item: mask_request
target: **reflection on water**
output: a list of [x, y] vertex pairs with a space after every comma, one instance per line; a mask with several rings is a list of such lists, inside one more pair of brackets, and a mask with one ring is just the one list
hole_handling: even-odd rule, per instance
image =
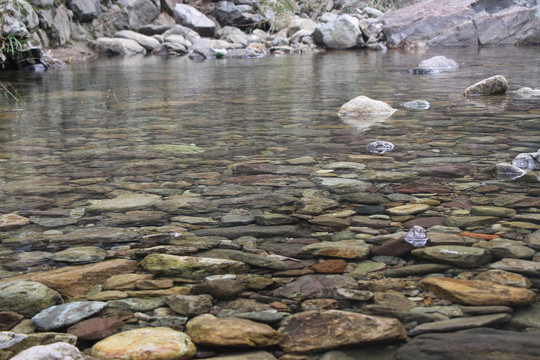
[[[510, 162], [517, 153], [538, 151], [540, 135], [538, 97], [522, 98], [512, 92], [521, 87], [539, 87], [538, 48], [496, 48], [492, 49], [449, 49], [411, 53], [392, 51], [387, 53], [356, 51], [265, 58], [253, 60], [232, 59], [198, 62], [183, 58], [166, 59], [159, 57], [114, 58], [50, 71], [43, 74], [1, 73], [0, 81], [11, 83], [25, 101], [24, 110], [15, 111], [16, 104], [7, 96], [2, 97], [0, 119], [0, 183], [3, 187], [1, 214], [25, 207], [23, 197], [48, 194], [44, 189], [49, 185], [55, 197], [94, 197], [119, 187], [125, 177], [144, 177], [146, 183], [157, 182], [152, 191], [165, 193], [163, 182], [181, 180], [210, 172], [223, 172], [231, 163], [260, 158], [292, 158], [305, 155], [340, 159], [344, 154], [365, 153], [365, 144], [375, 140], [391, 141], [402, 154], [401, 159], [419, 167], [436, 158], [470, 157], [479, 166], [491, 166], [498, 162]], [[335, 113], [342, 104], [359, 95], [385, 101], [399, 110], [389, 118], [362, 132], [341, 121]], [[467, 86], [497, 73], [507, 77], [510, 88], [507, 95], [487, 98], [464, 98], [462, 92]], [[406, 72], [422, 60], [435, 55], [444, 55], [460, 62], [460, 69], [429, 76], [410, 75]], [[13, 181], [40, 184], [41, 189], [34, 193], [28, 189], [21, 193], [5, 188]], [[405, 109], [401, 104], [416, 99], [429, 100], [431, 108], [425, 111]], [[13, 202], [14, 195], [21, 196], [21, 201]], [[46, 185], [39, 182], [44, 176], [48, 179]], [[34, 209], [37, 201], [27, 205]]]

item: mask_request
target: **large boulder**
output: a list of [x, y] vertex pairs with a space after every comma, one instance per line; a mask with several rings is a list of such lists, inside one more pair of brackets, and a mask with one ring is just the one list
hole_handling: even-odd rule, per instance
[[99, 0], [68, 0], [67, 3], [68, 7], [72, 10], [74, 14], [76, 19], [82, 22], [88, 22], [98, 17], [101, 13]]
[[349, 15], [345, 14], [338, 17], [335, 21], [329, 22], [318, 27], [314, 31], [312, 35], [314, 41], [318, 44], [326, 47], [330, 49], [346, 49], [356, 47], [362, 44], [362, 33], [359, 26], [359, 20]]
[[214, 37], [216, 29], [216, 24], [209, 18], [196, 9], [188, 5], [182, 4], [176, 4], [174, 8], [174, 15], [177, 22], [182, 25], [192, 29], [196, 31], [200, 36], [207, 37]]
[[110, 55], [122, 55], [126, 56], [138, 54], [146, 54], [145, 48], [140, 45], [135, 40], [119, 38], [98, 38], [95, 45], [97, 52]]
[[117, 11], [114, 17], [114, 25], [119, 29], [137, 29], [148, 24], [158, 17], [160, 11], [153, 0], [119, 0], [117, 6], [111, 7]]
[[223, 26], [234, 26], [242, 28], [258, 26], [267, 22], [265, 18], [260, 15], [251, 12], [252, 9], [250, 5], [235, 5], [235, 3], [231, 1], [221, 1], [215, 6], [214, 15], [217, 21]]
[[505, 94], [508, 88], [508, 83], [506, 79], [501, 75], [498, 75], [485, 79], [470, 86], [464, 91], [464, 96], [492, 95], [498, 95]]
[[420, 43], [432, 47], [479, 46], [534, 44], [540, 43], [540, 21], [537, 15], [539, 8], [538, 3], [533, 1], [489, 0], [461, 0], [449, 1], [427, 0], [399, 10], [386, 13], [380, 20], [383, 24], [383, 30], [389, 47], [401, 47]]

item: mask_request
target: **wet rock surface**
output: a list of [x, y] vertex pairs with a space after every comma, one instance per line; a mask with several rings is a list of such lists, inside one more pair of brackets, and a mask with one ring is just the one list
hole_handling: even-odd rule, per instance
[[[428, 352], [423, 337], [460, 335], [462, 330], [488, 327], [524, 339], [538, 327], [539, 241], [539, 183], [532, 178], [503, 181], [494, 172], [495, 164], [538, 151], [534, 101], [507, 94], [510, 109], [493, 116], [488, 103], [466, 103], [461, 93], [463, 83], [444, 82], [456, 92], [430, 100], [434, 106], [424, 111], [401, 109], [387, 121], [359, 132], [335, 117], [341, 99], [329, 110], [306, 108], [298, 119], [279, 112], [268, 102], [277, 118], [265, 123], [248, 110], [248, 120], [237, 121], [235, 116], [194, 116], [215, 92], [187, 99], [143, 100], [156, 89], [131, 87], [138, 100], [119, 104], [97, 92], [51, 92], [50, 97], [96, 100], [95, 109], [76, 116], [65, 125], [76, 140], [43, 139], [39, 130], [35, 138], [0, 137], [17, 151], [10, 155], [0, 153], [2, 170], [12, 168], [19, 172], [2, 171], [0, 208], [3, 214], [17, 214], [16, 225], [2, 229], [0, 252], [0, 322], [6, 342], [1, 356], [10, 357], [33, 346], [65, 341], [104, 359], [124, 352], [143, 359], [142, 351], [150, 348], [160, 356], [192, 358], [281, 358], [356, 358], [366, 351], [391, 358], [398, 349], [419, 344], [414, 354]], [[244, 104], [252, 105], [254, 94], [237, 95], [218, 101], [245, 114]], [[365, 147], [380, 138], [395, 144], [392, 152], [370, 153]], [[488, 354], [491, 342], [478, 340], [475, 345]], [[16, 301], [24, 290], [32, 304]], [[430, 82], [433, 77], [413, 77], [400, 68], [404, 76]], [[523, 354], [536, 351], [532, 345], [522, 345]], [[137, 115], [125, 126], [124, 112]], [[191, 121], [175, 129], [183, 115]], [[28, 107], [31, 119], [41, 110]], [[382, 245], [393, 252], [376, 253]], [[91, 311], [81, 305], [100, 304]], [[229, 91], [229, 87], [221, 84], [216, 91]], [[523, 170], [531, 177], [537, 170]], [[382, 349], [378, 341], [391, 343]], [[533, 129], [523, 132], [523, 123]]]

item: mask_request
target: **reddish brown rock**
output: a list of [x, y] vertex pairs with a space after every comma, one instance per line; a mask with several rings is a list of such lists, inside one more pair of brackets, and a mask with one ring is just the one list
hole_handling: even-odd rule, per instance
[[24, 318], [24, 316], [15, 312], [11, 311], [1, 311], [0, 314], [0, 331], [7, 331], [11, 329], [12, 328]]
[[80, 339], [85, 340], [100, 340], [119, 332], [125, 324], [122, 321], [110, 318], [93, 318], [76, 323], [67, 329], [68, 333], [75, 335]]
[[38, 273], [33, 273], [21, 275], [1, 280], [0, 282], [17, 280], [24, 281], [32, 281], [39, 282], [58, 292], [65, 298], [72, 298], [85, 295], [94, 286], [102, 283], [108, 278], [113, 275], [133, 273], [138, 265], [139, 262], [125, 259], [116, 259], [93, 264], [66, 267]]
[[310, 268], [317, 273], [334, 274], [339, 274], [343, 272], [347, 266], [347, 261], [340, 259], [329, 259], [319, 263], [311, 265]]
[[521, 306], [530, 304], [534, 302], [536, 297], [535, 293], [529, 290], [506, 285], [503, 285], [488, 281], [476, 280], [463, 280], [434, 277], [421, 280], [420, 285], [425, 289], [434, 293], [440, 297], [458, 303], [467, 305], [488, 306], [492, 305], [515, 306]]
[[325, 310], [323, 311], [307, 311], [291, 315], [278, 330], [284, 336], [280, 345], [287, 353], [308, 353], [322, 351], [350, 345], [364, 344], [381, 341], [403, 341], [407, 339], [406, 328], [396, 319], [371, 316], [362, 314], [335, 310]]

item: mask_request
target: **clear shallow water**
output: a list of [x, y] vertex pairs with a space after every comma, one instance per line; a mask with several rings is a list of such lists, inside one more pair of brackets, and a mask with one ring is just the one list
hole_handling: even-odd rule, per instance
[[[25, 101], [23, 110], [8, 96], [1, 96], [0, 106], [0, 213], [32, 209], [69, 208], [86, 199], [103, 198], [115, 190], [145, 191], [166, 195], [179, 192], [171, 183], [185, 180], [198, 185], [213, 184], [212, 180], [226, 173], [228, 165], [249, 160], [279, 161], [307, 155], [319, 160], [345, 160], [348, 154], [366, 154], [365, 145], [374, 139], [394, 142], [401, 166], [419, 171], [436, 156], [443, 164], [452, 163], [448, 158], [471, 157], [473, 171], [486, 169], [499, 162], [510, 162], [517, 153], [537, 151], [540, 146], [539, 98], [522, 98], [512, 92], [522, 87], [539, 88], [540, 68], [540, 48], [448, 49], [405, 53], [393, 50], [386, 53], [356, 51], [274, 57], [252, 60], [233, 59], [197, 62], [184, 58], [165, 59], [160, 57], [114, 58], [52, 70], [43, 74], [19, 73], [0, 73], [0, 81], [11, 84]], [[392, 117], [362, 132], [342, 122], [335, 113], [342, 104], [359, 95], [388, 102], [398, 110]], [[506, 76], [510, 88], [507, 95], [487, 98], [464, 98], [462, 92], [468, 85], [497, 74]], [[461, 63], [460, 69], [430, 76], [410, 75], [406, 70], [434, 55], [444, 55]], [[426, 111], [406, 110], [401, 104], [416, 99], [428, 100], [432, 107]], [[33, 196], [65, 200], [65, 206], [43, 200], [28, 201]], [[397, 170], [381, 163], [380, 170]], [[483, 180], [496, 180], [486, 175]]]

